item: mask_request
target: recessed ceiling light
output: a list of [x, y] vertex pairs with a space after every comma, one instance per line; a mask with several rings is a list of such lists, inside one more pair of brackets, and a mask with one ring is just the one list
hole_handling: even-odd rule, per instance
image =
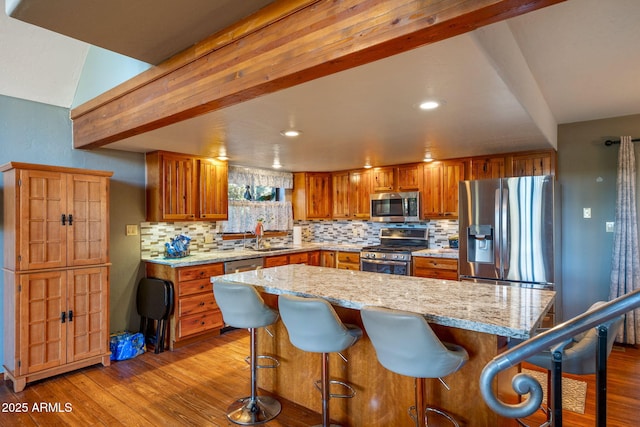
[[431, 162], [435, 159], [433, 159], [430, 152], [428, 150], [425, 154], [423, 161], [426, 162]]
[[372, 165], [371, 164], [367, 162], [363, 167], [366, 169], [372, 168]]
[[226, 161], [230, 158], [227, 156], [227, 152], [225, 147], [221, 147], [218, 152], [217, 160]]
[[301, 132], [296, 130], [291, 129], [289, 130], [284, 130], [280, 132], [283, 136], [289, 137], [292, 138], [299, 136]]
[[440, 103], [436, 101], [430, 100], [431, 101], [427, 101], [420, 103], [419, 108], [423, 110], [431, 110], [439, 107], [440, 105]]
[[272, 163], [272, 168], [276, 169], [280, 169], [282, 166], [279, 161], [274, 161], [273, 165]]

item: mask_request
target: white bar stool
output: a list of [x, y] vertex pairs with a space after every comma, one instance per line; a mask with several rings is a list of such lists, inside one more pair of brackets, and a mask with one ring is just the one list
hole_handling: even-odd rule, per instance
[[[320, 298], [306, 298], [288, 295], [280, 295], [278, 303], [281, 317], [289, 336], [291, 343], [296, 347], [306, 352], [322, 353], [322, 379], [315, 386], [320, 389], [322, 396], [322, 427], [337, 426], [330, 423], [329, 398], [351, 398], [355, 396], [355, 390], [349, 385], [340, 381], [330, 381], [329, 376], [329, 353], [340, 352], [355, 344], [362, 337], [362, 329], [356, 326], [342, 323], [330, 303]], [[331, 394], [329, 390], [330, 384], [337, 384], [345, 387], [350, 390], [350, 394]]]
[[[251, 374], [251, 396], [238, 399], [229, 406], [227, 413], [227, 418], [234, 423], [244, 425], [255, 425], [264, 423], [273, 419], [281, 412], [281, 402], [269, 396], [257, 396], [257, 368], [276, 368], [280, 363], [271, 356], [257, 356], [257, 348], [256, 329], [274, 324], [278, 318], [278, 313], [267, 306], [259, 294], [253, 286], [219, 280], [214, 283], [213, 288], [214, 296], [223, 316], [224, 322], [233, 327], [250, 329], [250, 354], [249, 359]], [[272, 360], [272, 364], [257, 365], [257, 358], [264, 358]]]
[[[424, 317], [419, 314], [378, 307], [365, 307], [360, 311], [365, 330], [375, 349], [378, 360], [385, 368], [395, 373], [415, 378], [416, 384], [416, 401], [415, 406], [409, 409], [409, 414], [414, 420], [416, 426], [420, 427], [428, 425], [428, 419], [427, 412], [433, 412], [442, 416], [458, 427], [458, 422], [449, 414], [437, 408], [427, 406], [423, 401], [423, 378], [438, 378], [447, 389], [449, 388], [441, 378], [459, 370], [468, 359], [468, 352], [462, 347], [454, 344], [444, 343], [437, 337]], [[415, 409], [415, 416], [411, 413]]]

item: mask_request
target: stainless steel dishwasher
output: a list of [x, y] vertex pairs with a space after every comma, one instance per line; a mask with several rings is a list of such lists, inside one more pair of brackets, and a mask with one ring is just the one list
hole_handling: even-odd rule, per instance
[[[246, 271], [256, 270], [262, 268], [264, 264], [263, 258], [253, 258], [236, 260], [232, 261], [228, 261], [224, 263], [224, 273], [228, 274]], [[225, 324], [220, 332], [221, 334], [231, 330], [238, 329]]]
[[264, 264], [263, 258], [251, 258], [247, 259], [244, 259], [224, 262], [224, 273], [227, 274], [245, 271], [256, 270], [262, 268]]

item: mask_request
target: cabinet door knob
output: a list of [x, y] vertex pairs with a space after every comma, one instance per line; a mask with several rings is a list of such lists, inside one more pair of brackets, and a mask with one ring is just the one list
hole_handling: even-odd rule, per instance
[[66, 216], [67, 215], [63, 214], [61, 216], [61, 223], [64, 227], [66, 224]]

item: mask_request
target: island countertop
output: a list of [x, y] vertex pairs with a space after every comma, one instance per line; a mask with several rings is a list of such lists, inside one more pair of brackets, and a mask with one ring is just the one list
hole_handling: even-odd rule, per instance
[[253, 285], [263, 292], [271, 294], [291, 294], [301, 296], [325, 298], [334, 305], [358, 310], [365, 306], [380, 306], [423, 314], [429, 322], [440, 325], [513, 338], [525, 339], [531, 336], [553, 304], [555, 297], [555, 291], [500, 285], [484, 284], [355, 271], [295, 264], [211, 277], [211, 283], [221, 280], [233, 281]]

